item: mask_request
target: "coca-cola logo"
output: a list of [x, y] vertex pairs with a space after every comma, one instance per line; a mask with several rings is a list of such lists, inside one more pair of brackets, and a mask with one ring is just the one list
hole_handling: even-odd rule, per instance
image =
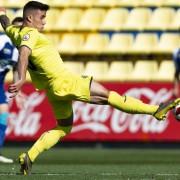
[[[35, 113], [34, 108], [41, 104], [45, 97], [45, 94], [43, 93], [41, 94], [37, 92], [33, 92], [32, 94], [28, 95], [25, 102], [24, 107], [17, 112], [11, 112], [9, 117], [9, 121], [7, 131], [6, 130], [7, 135], [13, 133], [14, 133], [15, 136], [31, 136], [35, 135], [38, 131], [40, 129], [41, 125], [40, 121], [42, 116], [41, 112], [36, 112]], [[10, 103], [10, 107], [12, 104], [13, 103]]]
[[[148, 133], [161, 133], [165, 131], [169, 124], [168, 115], [166, 121], [160, 122], [156, 120], [156, 119], [149, 115], [132, 115], [122, 112], [111, 107], [107, 105], [94, 105], [82, 102], [74, 102], [73, 106], [74, 112], [74, 125], [72, 130], [72, 134], [81, 132], [87, 130], [93, 133], [118, 134], [128, 132], [134, 134], [139, 132]], [[7, 130], [7, 135], [12, 134], [15, 136], [27, 136], [32, 137], [47, 126], [46, 124], [42, 124], [42, 119], [46, 117], [46, 115], [42, 115], [42, 112], [34, 110], [45, 100], [45, 93], [33, 92], [27, 96], [27, 100], [23, 108], [18, 111], [12, 111], [9, 118], [9, 124]], [[162, 102], [169, 100], [172, 96], [172, 91], [165, 88], [162, 88], [156, 91], [150, 88], [132, 88], [127, 90], [124, 94], [140, 99], [145, 98], [149, 104], [159, 104]], [[49, 119], [54, 117], [48, 117]]]

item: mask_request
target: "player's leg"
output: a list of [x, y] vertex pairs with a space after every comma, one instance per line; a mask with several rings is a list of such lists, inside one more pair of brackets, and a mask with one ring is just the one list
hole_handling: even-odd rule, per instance
[[[133, 114], [148, 114], [152, 115], [157, 111], [158, 107], [159, 106], [146, 104], [139, 100], [135, 98], [127, 96], [122, 96], [116, 92], [114, 91], [110, 91], [104, 87], [99, 83], [93, 80], [89, 77], [84, 77], [75, 82], [78, 82], [77, 90], [76, 94], [77, 94], [77, 97], [76, 100], [85, 101], [95, 104], [100, 104], [104, 105], [108, 104], [124, 112], [130, 113]], [[78, 96], [79, 95], [78, 92], [80, 92], [81, 96]]]
[[29, 158], [30, 158], [33, 163], [37, 157], [44, 151], [49, 149], [55, 145], [60, 140], [68, 134], [70, 133], [72, 127], [73, 121], [73, 112], [72, 114], [69, 118], [59, 120], [61, 119], [58, 119], [57, 121], [57, 125], [54, 129], [44, 132], [40, 137], [35, 143], [32, 148], [28, 151]]
[[70, 133], [72, 127], [73, 121], [72, 101], [66, 101], [62, 102], [58, 100], [59, 101], [50, 99], [50, 101], [54, 111], [55, 115], [57, 119], [57, 125], [55, 128], [48, 131], [44, 132], [31, 148], [29, 149], [27, 153], [23, 153], [19, 156], [19, 160], [21, 167], [21, 171], [24, 175], [32, 173], [31, 172], [31, 170], [32, 164], [39, 155], [46, 150], [47, 150], [54, 146], [55, 144], [69, 133]]
[[[20, 170], [22, 174], [27, 175], [31, 174], [32, 164], [40, 154], [47, 150], [51, 148], [55, 145], [64, 137], [71, 131], [72, 125], [68, 126], [61, 126], [57, 125], [54, 129], [44, 132], [31, 148], [26, 153], [22, 153], [19, 157], [19, 162], [21, 166], [21, 168]], [[68, 121], [68, 119], [63, 119], [65, 120], [59, 120], [62, 121]]]
[[166, 115], [167, 112], [178, 104], [180, 103], [180, 99], [178, 99], [174, 101], [159, 106], [146, 104], [139, 100], [135, 98], [124, 95], [122, 96], [116, 92], [114, 91], [109, 91], [103, 87], [103, 86], [98, 83], [94, 81], [92, 81], [90, 89], [90, 103], [101, 104], [108, 104], [124, 112], [130, 113], [133, 114], [147, 114], [152, 115], [156, 118], [160, 120], [164, 119]]
[[[5, 94], [4, 89], [2, 85], [0, 85], [0, 148], [2, 148], [4, 144], [5, 136], [5, 131], [6, 133], [8, 119], [9, 113], [8, 106]], [[4, 156], [0, 153], [0, 162], [7, 163], [13, 163], [13, 160]]]
[[126, 95], [122, 96], [116, 92], [114, 91], [110, 91], [106, 89], [101, 85], [98, 83], [94, 81], [92, 81], [90, 91], [90, 103], [103, 104], [109, 104], [116, 108], [125, 112], [134, 114], [138, 113], [143, 114], [151, 114], [151, 115], [157, 111], [158, 107], [159, 106], [157, 106], [146, 104], [139, 100], [135, 98], [127, 96]]
[[1, 104], [0, 105], [0, 147], [2, 147], [4, 143], [5, 136], [5, 132], [7, 127], [8, 113], [8, 105], [5, 103]]

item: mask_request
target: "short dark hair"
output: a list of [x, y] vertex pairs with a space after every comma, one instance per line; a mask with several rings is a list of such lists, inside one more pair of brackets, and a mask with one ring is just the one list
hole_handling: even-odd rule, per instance
[[41, 3], [42, 2], [34, 1], [28, 1], [30, 2], [26, 3], [23, 9], [23, 14], [24, 16], [24, 12], [28, 10], [42, 10], [46, 11], [49, 10], [50, 6], [49, 8], [49, 5]]
[[16, 17], [12, 20], [12, 24], [19, 23], [23, 23], [23, 18], [21, 17]]

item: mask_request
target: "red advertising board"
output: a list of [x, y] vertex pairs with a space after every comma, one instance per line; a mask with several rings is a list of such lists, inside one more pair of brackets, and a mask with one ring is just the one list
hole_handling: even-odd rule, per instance
[[[161, 123], [149, 115], [131, 115], [117, 110], [109, 106], [95, 105], [80, 102], [73, 102], [74, 114], [74, 125], [71, 133], [64, 139], [67, 141], [135, 141], [180, 141], [180, 122], [177, 122], [174, 117], [172, 112], [168, 113], [167, 119]], [[44, 92], [36, 91], [35, 90], [31, 83], [25, 83], [23, 90], [27, 97], [24, 108], [18, 108], [15, 100], [10, 101], [10, 113], [9, 122], [7, 130], [7, 140], [14, 141], [34, 141], [45, 131], [50, 129], [56, 126], [56, 122], [50, 105], [48, 102]], [[172, 83], [167, 83], [153, 82], [149, 83], [131, 82], [126, 83], [114, 82], [106, 82], [102, 84], [109, 89], [116, 91], [121, 94], [126, 94], [140, 99], [149, 104], [158, 104], [172, 98]]]

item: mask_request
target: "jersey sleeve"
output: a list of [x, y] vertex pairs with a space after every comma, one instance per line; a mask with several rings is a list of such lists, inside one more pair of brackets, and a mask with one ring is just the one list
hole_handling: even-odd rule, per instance
[[14, 48], [13, 51], [12, 56], [12, 60], [13, 62], [17, 62], [18, 60], [18, 56], [19, 54], [17, 48]]
[[32, 50], [35, 46], [38, 38], [38, 34], [36, 30], [30, 30], [26, 32], [22, 37], [21, 43], [20, 46], [26, 46]]

